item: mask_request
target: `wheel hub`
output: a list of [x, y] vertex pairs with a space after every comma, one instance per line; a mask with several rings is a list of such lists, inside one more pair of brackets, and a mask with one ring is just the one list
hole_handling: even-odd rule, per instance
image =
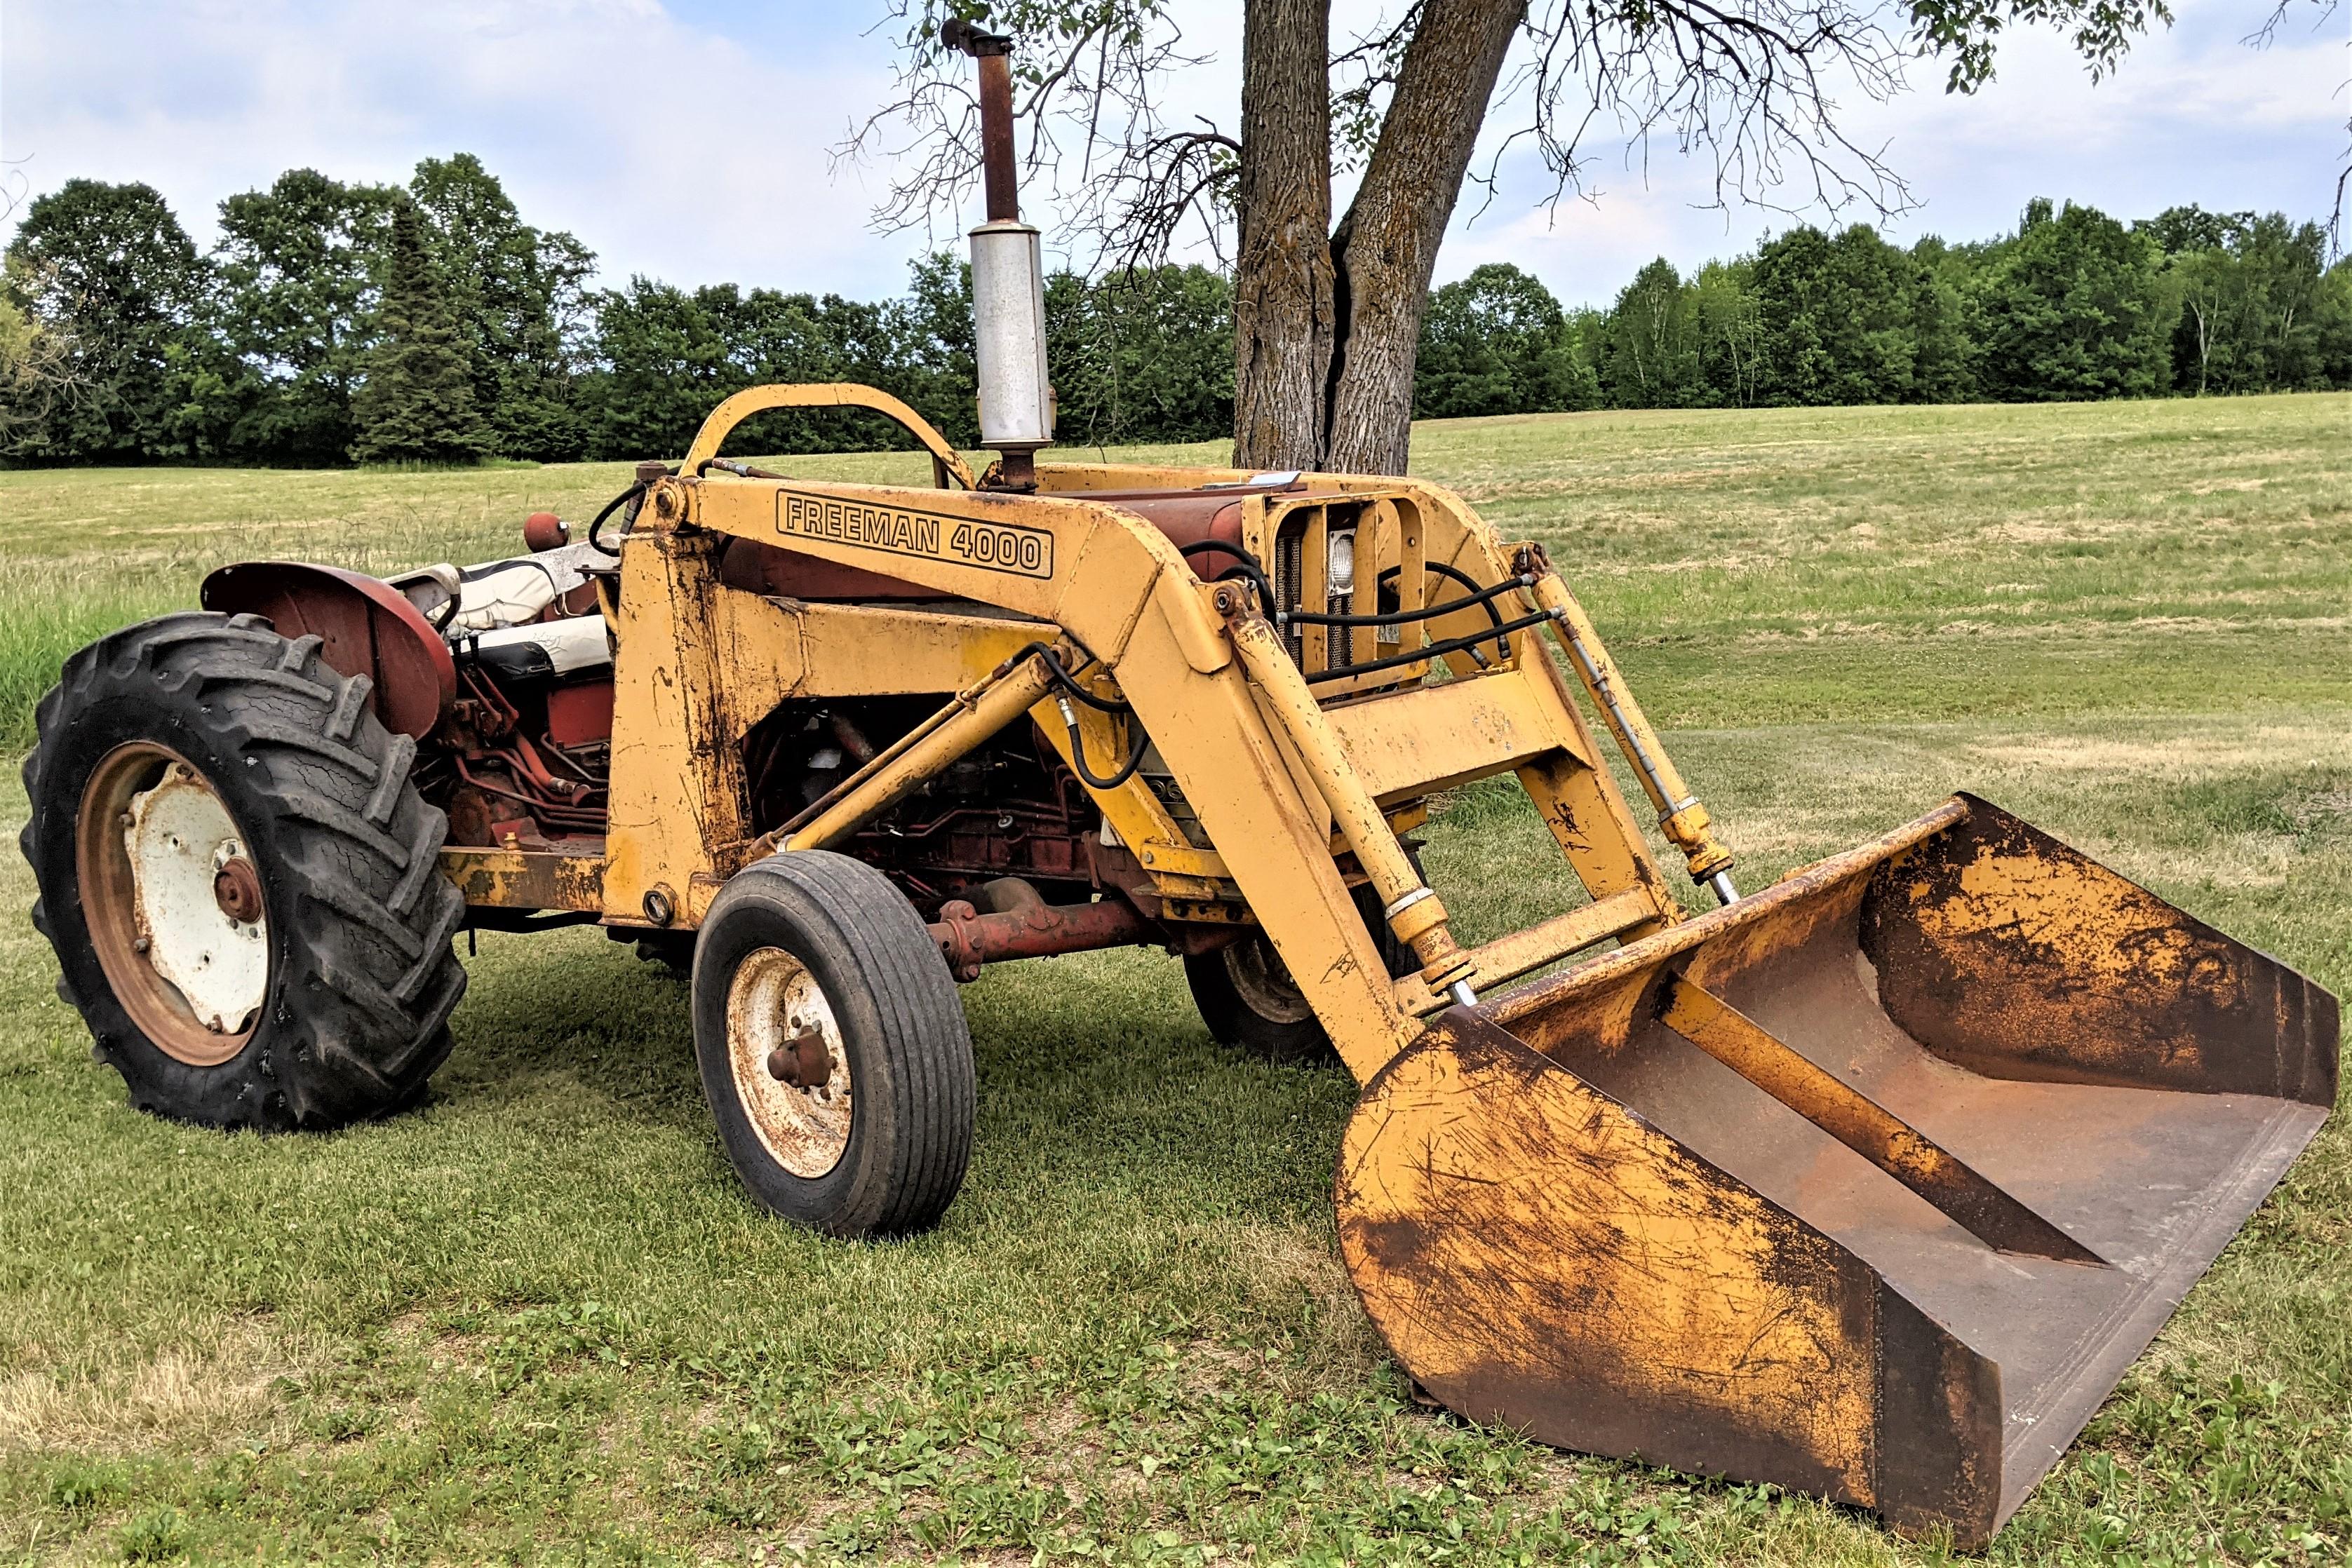
[[234, 923], [244, 925], [258, 922], [262, 913], [262, 893], [257, 873], [249, 861], [239, 857], [231, 859], [222, 865], [214, 877], [214, 894], [217, 908]]
[[761, 1145], [784, 1168], [803, 1179], [822, 1176], [835, 1167], [845, 1151], [851, 1132], [853, 1087], [839, 1026], [821, 986], [796, 956], [780, 947], [763, 947], [748, 954], [738, 966], [729, 988], [727, 1017], [729, 1053], [737, 1096]]
[[260, 883], [235, 823], [215, 791], [186, 763], [173, 762], [155, 785], [132, 796], [122, 831], [134, 901], [133, 918], [148, 965], [180, 993], [198, 1024], [215, 1036], [242, 1033], [263, 1004], [267, 988], [268, 953]]
[[1301, 1023], [1313, 1016], [1311, 1007], [1270, 942], [1261, 932], [1245, 937], [1223, 950], [1227, 973], [1242, 1000], [1256, 1016], [1276, 1023]]
[[117, 998], [144, 1035], [168, 1055], [198, 1067], [221, 1064], [241, 1051], [268, 999], [271, 945], [264, 886], [241, 831], [214, 787], [185, 758], [155, 743], [134, 741], [102, 758], [84, 790], [76, 833], [83, 905], [93, 946]]

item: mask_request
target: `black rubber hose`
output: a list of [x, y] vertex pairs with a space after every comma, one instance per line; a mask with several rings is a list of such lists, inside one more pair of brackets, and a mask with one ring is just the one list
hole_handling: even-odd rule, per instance
[[1131, 705], [1123, 700], [1101, 697], [1088, 691], [1073, 677], [1062, 664], [1051, 645], [1043, 642], [1033, 642], [1016, 652], [1009, 662], [1015, 663], [1033, 654], [1042, 659], [1053, 681], [1063, 692], [1104, 713], [1124, 713], [1131, 711]]
[[[1081, 729], [1065, 707], [1074, 771], [1084, 783], [1097, 790], [1110, 790], [1126, 783], [1139, 768], [1150, 741], [1141, 725], [1130, 718], [1130, 750], [1123, 767], [1108, 778], [1096, 776], [1087, 763]], [[1034, 641], [1015, 653], [1012, 664], [1033, 654], [1041, 660], [1056, 687], [1064, 694], [1107, 714], [1133, 714], [1130, 703], [1101, 697], [1090, 693], [1069, 674], [1050, 644]]]
[[[1425, 570], [1446, 578], [1475, 593], [1481, 586], [1466, 574], [1447, 564], [1436, 562], [1424, 562]], [[1499, 630], [1502, 624], [1502, 618], [1490, 601], [1486, 607], [1490, 622]], [[1391, 575], [1400, 571], [1402, 568], [1391, 568], [1381, 574], [1380, 580], [1385, 580]], [[1507, 657], [1507, 647], [1497, 640], [1497, 648], [1502, 656]], [[1483, 635], [1475, 642], [1481, 643], [1486, 640]], [[1475, 643], [1469, 649], [1475, 654]]]
[[615, 558], [620, 552], [617, 547], [606, 547], [600, 541], [600, 530], [612, 515], [633, 498], [642, 496], [648, 486], [642, 481], [635, 483], [606, 504], [591, 523], [586, 538], [589, 545], [599, 552]]
[[1219, 553], [1232, 556], [1238, 564], [1219, 574], [1217, 580], [1222, 580], [1237, 571], [1250, 581], [1258, 593], [1263, 612], [1281, 622], [1283, 612], [1260, 562], [1249, 552], [1238, 545], [1210, 539], [1177, 547], [1180, 554], [1188, 559], [1203, 554]]
[[1109, 778], [1098, 778], [1090, 770], [1086, 759], [1082, 735], [1075, 718], [1066, 719], [1074, 770], [1083, 782], [1097, 790], [1107, 790], [1118, 788], [1127, 782], [1139, 768], [1149, 743], [1147, 735], [1140, 724], [1130, 719], [1131, 740], [1129, 752], [1124, 765]]
[[1518, 589], [1534, 586], [1533, 575], [1519, 575], [1451, 601], [1414, 610], [1402, 610], [1367, 615], [1289, 612], [1286, 619], [1294, 623], [1344, 627], [1378, 627], [1398, 625], [1444, 616], [1476, 605], [1486, 605], [1491, 622], [1500, 624], [1500, 615], [1493, 610], [1492, 601]]
[[1425, 661], [1454, 652], [1469, 650], [1475, 644], [1495, 640], [1507, 657], [1507, 644], [1501, 640], [1509, 633], [1555, 619], [1550, 611], [1541, 611], [1501, 623], [1488, 632], [1427, 644], [1419, 649], [1360, 664], [1335, 667], [1306, 675], [1306, 683], [1310, 685], [1360, 675]]

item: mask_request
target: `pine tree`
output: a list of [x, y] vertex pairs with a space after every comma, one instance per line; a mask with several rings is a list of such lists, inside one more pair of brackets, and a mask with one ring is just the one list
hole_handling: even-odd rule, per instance
[[374, 320], [375, 341], [367, 357], [365, 379], [352, 400], [358, 434], [350, 454], [360, 462], [462, 462], [478, 459], [491, 444], [474, 406], [469, 366], [458, 339], [457, 324], [426, 245], [422, 219], [414, 204], [404, 199], [394, 212], [386, 276]]

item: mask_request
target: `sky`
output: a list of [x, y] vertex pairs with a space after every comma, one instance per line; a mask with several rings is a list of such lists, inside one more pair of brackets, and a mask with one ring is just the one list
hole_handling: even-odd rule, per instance
[[[201, 244], [211, 243], [217, 202], [302, 165], [347, 180], [403, 181], [420, 158], [472, 151], [503, 181], [528, 222], [574, 233], [597, 253], [605, 283], [641, 274], [689, 287], [716, 281], [876, 298], [900, 291], [909, 258], [953, 234], [880, 234], [869, 222], [888, 163], [844, 164], [835, 153], [852, 126], [887, 96], [897, 40], [868, 0], [0, 0], [0, 177], [21, 202], [78, 176], [154, 184]], [[1882, 103], [1847, 93], [1843, 123], [1908, 182], [1916, 207], [1879, 225], [1892, 237], [1985, 238], [2011, 228], [2031, 196], [2081, 201], [2129, 219], [2179, 203], [2324, 217], [2346, 147], [2352, 7], [2297, 0], [2275, 42], [2258, 51], [2241, 41], [2265, 16], [2268, 0], [2175, 0], [2176, 25], [2140, 44], [2114, 77], [2095, 86], [2060, 38], [2022, 28], [2003, 40], [1996, 82], [1972, 97], [1947, 97], [1934, 65], [1914, 66], [1911, 89]], [[1820, 213], [1706, 206], [1712, 166], [1657, 142], [1643, 152], [1597, 141], [1582, 194], [1546, 206], [1548, 182], [1531, 152], [1507, 152], [1493, 202], [1463, 202], [1437, 266], [1440, 283], [1491, 260], [1523, 266], [1569, 304], [1605, 304], [1642, 264], [1662, 255], [1686, 270]], [[1238, 81], [1240, 0], [1176, 0], [1192, 44], [1213, 57], [1171, 82], [1171, 109], [1232, 122]], [[1374, 15], [1370, 0], [1339, 0], [1341, 22]], [[1513, 121], [1507, 103], [1489, 123], [1490, 144]]]

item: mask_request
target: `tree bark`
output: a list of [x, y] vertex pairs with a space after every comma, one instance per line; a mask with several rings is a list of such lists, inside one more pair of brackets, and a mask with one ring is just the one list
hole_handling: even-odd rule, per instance
[[1242, 130], [1238, 178], [1239, 230], [1235, 274], [1235, 465], [1258, 469], [1321, 469], [1335, 320], [1330, 235], [1328, 0], [1246, 0], [1243, 57]]
[[1409, 455], [1413, 379], [1421, 325], [1436, 255], [1455, 204], [1505, 57], [1527, 10], [1527, 0], [1429, 0], [1411, 42], [1365, 177], [1330, 246], [1339, 326], [1330, 358], [1321, 466], [1342, 472], [1403, 474]]

